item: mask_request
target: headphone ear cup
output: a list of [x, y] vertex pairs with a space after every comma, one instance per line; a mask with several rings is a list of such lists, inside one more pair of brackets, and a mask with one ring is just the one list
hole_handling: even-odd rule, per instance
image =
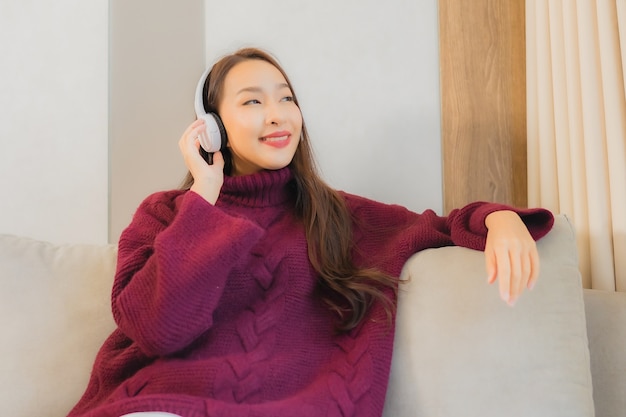
[[219, 151], [226, 145], [226, 132], [223, 123], [217, 114], [207, 111], [206, 101], [208, 85], [208, 80], [211, 69], [209, 67], [202, 75], [197, 85], [195, 94], [194, 107], [197, 118], [205, 121], [206, 131], [199, 135], [199, 141], [202, 148], [209, 154]]
[[224, 126], [221, 120], [217, 114], [210, 112], [197, 116], [205, 121], [206, 131], [198, 137], [200, 144], [205, 151], [209, 153], [213, 153], [222, 149], [226, 142], [226, 134]]
[[225, 148], [227, 144], [227, 136], [225, 127], [221, 119], [217, 113], [208, 113], [211, 114], [214, 118], [216, 123], [220, 134], [220, 146], [219, 150], [221, 150]]

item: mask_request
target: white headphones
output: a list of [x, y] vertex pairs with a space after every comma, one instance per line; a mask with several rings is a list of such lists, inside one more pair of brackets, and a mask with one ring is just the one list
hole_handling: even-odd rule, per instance
[[204, 105], [204, 98], [206, 94], [205, 88], [207, 79], [211, 69], [211, 67], [204, 72], [199, 81], [196, 89], [195, 100], [195, 111], [198, 119], [204, 119], [206, 126], [206, 131], [199, 135], [199, 141], [202, 148], [210, 154], [218, 151], [225, 147], [226, 143], [226, 132], [223, 124], [217, 113], [207, 112]]

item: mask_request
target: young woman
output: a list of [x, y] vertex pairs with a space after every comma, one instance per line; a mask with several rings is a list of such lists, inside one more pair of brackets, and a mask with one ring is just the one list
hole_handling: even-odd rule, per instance
[[381, 416], [388, 381], [394, 333], [394, 307], [397, 278], [407, 258], [422, 249], [456, 244], [485, 251], [488, 282], [498, 280], [502, 299], [512, 305], [525, 288], [533, 288], [540, 267], [534, 241], [549, 232], [554, 217], [543, 209], [518, 210], [497, 204], [473, 203], [442, 218], [430, 210], [420, 214], [331, 189], [317, 175], [311, 153], [310, 142], [291, 83], [277, 62], [263, 51], [245, 48], [216, 62], [206, 81], [205, 110], [220, 114], [227, 136], [227, 146], [207, 164], [207, 153], [199, 149], [206, 122], [198, 119], [185, 130], [178, 144], [190, 173], [183, 189], [156, 193], [143, 201], [119, 242], [118, 266], [112, 293], [113, 314], [118, 326], [99, 352], [87, 390], [70, 417], [115, 417], [138, 412], [163, 412], [181, 416], [255, 416], [260, 417]]

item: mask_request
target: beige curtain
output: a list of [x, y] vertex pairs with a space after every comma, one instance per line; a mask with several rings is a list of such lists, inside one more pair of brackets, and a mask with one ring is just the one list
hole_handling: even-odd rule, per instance
[[626, 291], [626, 74], [626, 0], [526, 0], [528, 143], [528, 186], [530, 206], [542, 206], [569, 216], [576, 228], [580, 264], [585, 288]]

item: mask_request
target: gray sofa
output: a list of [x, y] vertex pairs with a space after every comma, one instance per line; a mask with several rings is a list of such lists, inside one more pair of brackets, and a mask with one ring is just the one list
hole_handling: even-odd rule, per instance
[[[573, 229], [567, 217], [559, 215], [552, 232], [539, 242], [542, 266], [540, 278], [534, 290], [525, 293], [512, 309], [499, 300], [496, 285], [487, 285], [483, 257], [480, 252], [454, 247], [427, 250], [413, 256], [404, 267], [399, 297], [394, 357], [385, 410], [385, 417], [593, 416], [604, 417], [626, 416], [626, 294], [582, 289], [577, 264]], [[3, 340], [0, 358], [0, 407], [3, 415], [15, 417], [63, 417], [84, 391], [96, 351], [114, 327], [109, 304], [110, 289], [115, 266], [116, 249], [114, 245], [59, 245], [11, 235], [0, 235], [0, 315], [3, 325]]]

